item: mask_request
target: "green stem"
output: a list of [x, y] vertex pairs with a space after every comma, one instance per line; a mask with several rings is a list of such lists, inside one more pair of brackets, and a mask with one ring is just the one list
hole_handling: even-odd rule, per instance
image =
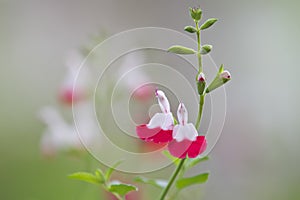
[[197, 50], [198, 63], [199, 67], [199, 71], [198, 73], [202, 72], [203, 71], [202, 62], [202, 57], [200, 53], [201, 45], [201, 38], [199, 26], [198, 22], [195, 22], [196, 24], [197, 33], [196, 31], [197, 39], [197, 48], [198, 52]]
[[186, 158], [182, 159], [174, 172], [171, 177], [169, 181], [167, 186], [166, 186], [161, 194], [160, 198], [158, 199], [163, 200], [164, 200], [167, 194], [176, 178], [182, 167], [186, 159], [184, 159]]
[[121, 196], [115, 193], [113, 193], [115, 197], [119, 200], [124, 200]]
[[[174, 172], [173, 173], [167, 185], [162, 192], [160, 198], [158, 199], [163, 200], [164, 200], [173, 183], [178, 175], [179, 173], [181, 177], [183, 173], [184, 172], [180, 173], [182, 169], [184, 163], [186, 159], [187, 158], [185, 158], [181, 160], [181, 161]], [[196, 31], [197, 37], [197, 53], [199, 69], [199, 73], [203, 71], [202, 62], [202, 55], [200, 54], [201, 44], [201, 38], [199, 26], [198, 21], [195, 21], [196, 25], [197, 33]], [[199, 110], [196, 125], [196, 129], [199, 129], [201, 119], [202, 115], [204, 102], [205, 94], [202, 94], [201, 96], [200, 94]]]
[[205, 94], [201, 94], [203, 95], [200, 95], [200, 99], [199, 106], [198, 115], [195, 127], [196, 127], [196, 131], [197, 130], [199, 129], [202, 116], [203, 111], [203, 107], [205, 98]]

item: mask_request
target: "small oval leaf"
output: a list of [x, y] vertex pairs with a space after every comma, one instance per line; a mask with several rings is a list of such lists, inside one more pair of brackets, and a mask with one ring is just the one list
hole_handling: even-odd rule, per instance
[[207, 20], [200, 26], [200, 30], [208, 29], [210, 27], [216, 22], [217, 22], [217, 19], [215, 18], [211, 18]]
[[191, 26], [187, 26], [183, 29], [186, 31], [190, 33], [194, 33], [198, 31], [197, 30], [195, 27]]
[[119, 183], [111, 183], [109, 188], [108, 189], [109, 191], [113, 193], [117, 193], [119, 195], [123, 197], [124, 196], [128, 193], [132, 191], [136, 191], [138, 190], [137, 187], [134, 186], [129, 184]]
[[97, 176], [96, 176], [93, 174], [85, 172], [79, 172], [71, 174], [68, 177], [72, 179], [74, 179], [83, 181], [94, 184], [100, 184], [104, 183], [104, 180]]
[[178, 54], [192, 54], [196, 53], [193, 49], [186, 47], [178, 45], [173, 45], [175, 46], [171, 46], [168, 50], [168, 52], [170, 52]]
[[189, 186], [196, 184], [200, 184], [205, 183], [208, 179], [209, 173], [205, 173], [195, 176], [187, 178], [183, 178], [178, 180], [177, 179], [176, 186], [178, 189], [182, 189]]

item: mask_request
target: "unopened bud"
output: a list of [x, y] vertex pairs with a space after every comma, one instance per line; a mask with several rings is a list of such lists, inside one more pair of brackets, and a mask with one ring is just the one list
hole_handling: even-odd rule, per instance
[[206, 83], [205, 77], [204, 73], [200, 72], [197, 77], [197, 81], [198, 93], [200, 95], [202, 95], [205, 89]]
[[217, 88], [223, 85], [230, 80], [231, 80], [231, 76], [229, 72], [229, 71], [223, 69], [223, 65], [221, 65], [221, 66], [218, 73], [217, 74], [215, 78], [211, 83], [206, 90], [206, 93], [208, 93]]
[[192, 18], [196, 21], [200, 21], [200, 20], [202, 16], [202, 10], [199, 8], [190, 8], [190, 14]]

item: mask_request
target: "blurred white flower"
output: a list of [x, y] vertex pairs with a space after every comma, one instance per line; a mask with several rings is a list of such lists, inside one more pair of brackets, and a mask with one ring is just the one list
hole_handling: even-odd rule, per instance
[[67, 57], [65, 66], [67, 67], [67, 72], [65, 77], [62, 83], [59, 94], [59, 97], [62, 102], [68, 104], [76, 103], [83, 100], [87, 98], [89, 89], [90, 81], [89, 83], [91, 75], [89, 69], [87, 68], [85, 64], [82, 68], [81, 65], [84, 59], [83, 58], [78, 51], [70, 51]]
[[76, 111], [80, 113], [79, 117], [72, 123], [67, 123], [56, 108], [52, 107], [47, 107], [43, 108], [39, 114], [40, 119], [45, 123], [47, 127], [41, 138], [41, 150], [43, 155], [48, 156], [52, 156], [56, 154], [61, 151], [78, 150], [84, 150], [82, 143], [87, 146], [92, 145], [97, 133], [97, 125], [94, 118], [93, 119], [93, 114], [89, 108], [91, 107], [90, 103], [84, 102], [79, 105]]

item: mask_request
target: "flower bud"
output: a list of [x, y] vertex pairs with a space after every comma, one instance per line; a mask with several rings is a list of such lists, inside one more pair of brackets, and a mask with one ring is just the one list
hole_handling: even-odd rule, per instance
[[163, 113], [169, 113], [170, 111], [170, 105], [168, 100], [163, 91], [159, 90], [157, 90], [156, 89], [155, 94], [158, 100], [159, 105]]
[[208, 93], [217, 88], [223, 85], [230, 80], [231, 80], [231, 76], [229, 72], [230, 71], [224, 70], [223, 65], [221, 65], [221, 66], [218, 73], [217, 74], [215, 78], [211, 83], [206, 90], [206, 93]]
[[203, 55], [207, 54], [211, 51], [212, 47], [212, 45], [203, 45], [200, 50], [200, 54]]
[[190, 8], [190, 14], [192, 18], [196, 21], [200, 21], [200, 20], [202, 16], [202, 10], [199, 8]]
[[179, 123], [179, 124], [184, 125], [187, 123], [188, 119], [188, 113], [186, 108], [184, 104], [182, 103], [180, 103], [177, 111], [177, 115]]
[[200, 95], [202, 95], [204, 91], [206, 84], [205, 76], [204, 73], [200, 72], [197, 77], [197, 81], [198, 93]]

